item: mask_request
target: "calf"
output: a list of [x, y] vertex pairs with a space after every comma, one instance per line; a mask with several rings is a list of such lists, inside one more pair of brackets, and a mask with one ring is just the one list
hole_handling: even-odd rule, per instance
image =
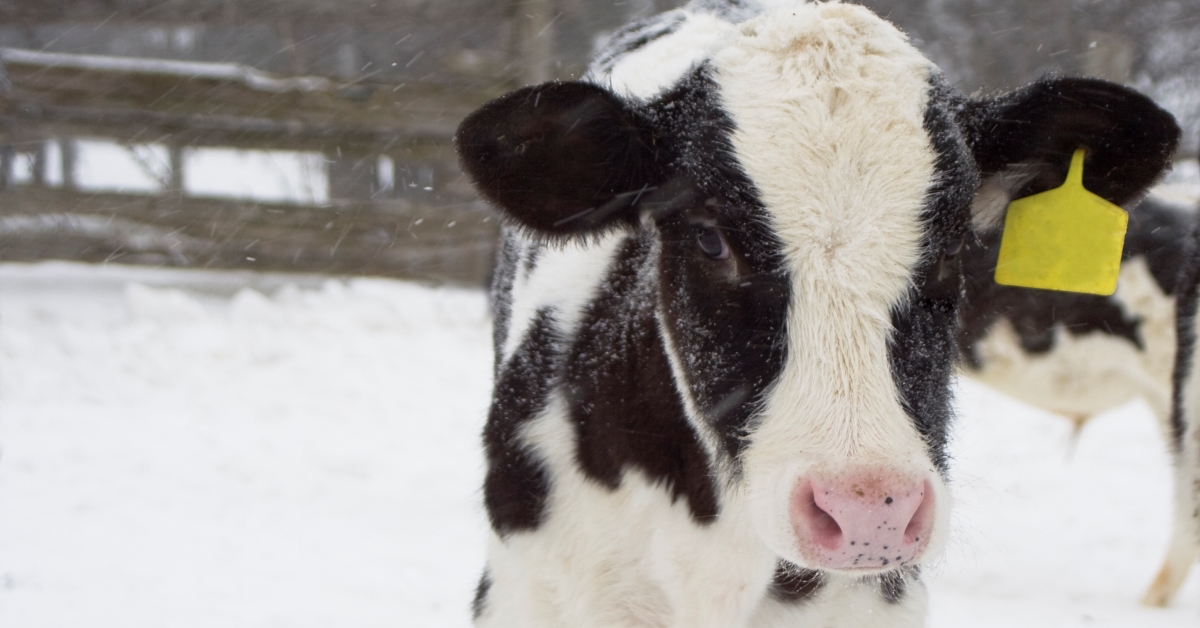
[[1091, 79], [1046, 79], [1013, 93], [975, 100], [960, 95], [893, 27], [857, 5], [785, 3], [770, 10], [702, 1], [619, 32], [583, 82], [551, 83], [519, 90], [483, 106], [461, 124], [456, 140], [464, 169], [507, 222], [494, 285], [496, 385], [484, 436], [487, 464], [484, 498], [493, 534], [474, 609], [479, 626], [633, 626], [920, 625], [926, 605], [918, 567], [938, 553], [948, 534], [947, 439], [962, 281], [960, 246], [989, 203], [974, 203], [982, 180], [990, 183], [988, 200], [1056, 187], [1077, 147], [1088, 149], [1084, 184], [1119, 205], [1137, 199], [1165, 170], [1179, 134], [1172, 117], [1132, 90]]
[[1198, 555], [1196, 520], [1194, 510], [1196, 438], [1186, 436], [1196, 411], [1184, 406], [1188, 395], [1200, 394], [1200, 383], [1193, 375], [1197, 270], [1200, 263], [1192, 256], [1197, 238], [1195, 213], [1149, 198], [1131, 213], [1117, 290], [1109, 297], [1004, 287], [993, 282], [1001, 232], [996, 220], [982, 215], [963, 251], [964, 297], [960, 310], [959, 342], [967, 374], [1028, 403], [1071, 417], [1079, 429], [1087, 418], [1141, 396], [1155, 412], [1175, 462], [1175, 523], [1165, 563], [1144, 597], [1144, 604], [1164, 606], [1178, 589]]

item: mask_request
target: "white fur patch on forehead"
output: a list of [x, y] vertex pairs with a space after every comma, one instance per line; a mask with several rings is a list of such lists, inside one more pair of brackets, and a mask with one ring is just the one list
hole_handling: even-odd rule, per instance
[[842, 286], [858, 278], [876, 284], [883, 274], [891, 277], [888, 298], [898, 295], [914, 261], [920, 232], [919, 217], [933, 173], [934, 155], [923, 122], [931, 64], [892, 26], [858, 5], [812, 4], [766, 13], [741, 25], [735, 38], [713, 56], [714, 76], [721, 89], [721, 98], [736, 125], [733, 141], [739, 160], [758, 188], [796, 270], [810, 276], [813, 271], [829, 270], [840, 274], [829, 278]]
[[812, 4], [769, 12], [739, 26], [736, 36], [713, 57], [713, 75], [735, 127], [732, 140], [736, 156], [758, 190], [795, 280], [788, 318], [788, 358], [780, 377], [766, 401], [763, 417], [748, 455], [748, 469], [777, 466], [805, 450], [867, 460], [885, 459], [920, 466], [926, 458], [923, 443], [899, 401], [887, 356], [892, 310], [905, 299], [921, 252], [922, 212], [934, 172], [935, 154], [923, 125], [932, 65], [892, 26], [858, 5]]

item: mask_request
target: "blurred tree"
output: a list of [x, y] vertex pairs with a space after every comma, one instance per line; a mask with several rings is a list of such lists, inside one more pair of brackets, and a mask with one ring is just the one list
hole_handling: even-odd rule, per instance
[[959, 85], [969, 92], [1015, 88], [1049, 72], [1096, 76], [1129, 84], [1150, 93], [1180, 117], [1185, 130], [1184, 150], [1194, 156], [1200, 128], [1200, 0], [851, 0], [869, 7], [894, 22]]

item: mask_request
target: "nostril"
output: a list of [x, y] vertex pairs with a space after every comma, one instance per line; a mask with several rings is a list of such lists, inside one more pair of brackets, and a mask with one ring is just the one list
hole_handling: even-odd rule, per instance
[[920, 497], [921, 500], [904, 531], [904, 540], [905, 544], [917, 543], [921, 541], [922, 536], [927, 536], [933, 504], [931, 488], [927, 482]]
[[805, 491], [801, 498], [801, 503], [807, 519], [812, 537], [816, 543], [829, 549], [835, 549], [840, 546], [843, 540], [843, 531], [831, 513], [827, 511], [818, 504], [811, 483], [805, 487]]

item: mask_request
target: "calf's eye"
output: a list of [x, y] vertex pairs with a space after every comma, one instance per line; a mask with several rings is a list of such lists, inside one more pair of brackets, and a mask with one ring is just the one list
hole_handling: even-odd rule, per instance
[[701, 230], [697, 238], [698, 245], [703, 253], [710, 258], [717, 260], [728, 259], [730, 252], [729, 248], [724, 238], [719, 231], [714, 227], [708, 227]]

